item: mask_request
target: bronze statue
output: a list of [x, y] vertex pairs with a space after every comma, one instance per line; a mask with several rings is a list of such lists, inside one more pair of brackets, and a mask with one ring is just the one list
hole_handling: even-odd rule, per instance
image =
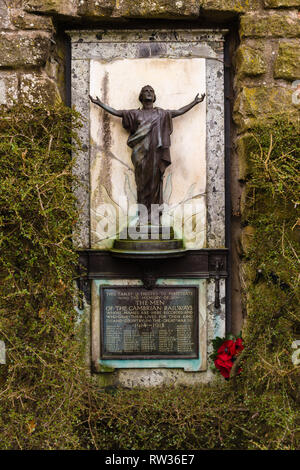
[[111, 114], [121, 118], [123, 127], [131, 133], [127, 142], [128, 146], [132, 148], [132, 160], [135, 170], [135, 178], [137, 189], [137, 202], [146, 206], [150, 220], [151, 204], [163, 204], [163, 189], [162, 185], [164, 172], [167, 167], [171, 163], [170, 152], [170, 136], [173, 130], [172, 119], [185, 113], [196, 105], [204, 100], [205, 94], [201, 95], [197, 94], [194, 100], [189, 104], [177, 110], [166, 110], [152, 106], [156, 99], [154, 89], [148, 85], [142, 88], [139, 97], [142, 104], [142, 109], [122, 110], [116, 110], [101, 102], [99, 98], [94, 99], [89, 95], [92, 102], [98, 105]]

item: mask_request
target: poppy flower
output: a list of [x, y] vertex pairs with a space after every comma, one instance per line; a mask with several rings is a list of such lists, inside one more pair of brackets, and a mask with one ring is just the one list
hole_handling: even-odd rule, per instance
[[235, 340], [236, 354], [237, 354], [243, 350], [244, 348], [243, 343], [242, 345], [243, 341], [242, 338], [237, 338], [236, 342]]
[[225, 354], [230, 357], [234, 356], [236, 354], [236, 350], [235, 341], [231, 340], [226, 340], [217, 351], [218, 355], [226, 353]]
[[233, 365], [233, 362], [226, 353], [222, 353], [218, 355], [214, 362], [215, 366], [220, 372], [224, 378], [229, 378], [231, 369]]

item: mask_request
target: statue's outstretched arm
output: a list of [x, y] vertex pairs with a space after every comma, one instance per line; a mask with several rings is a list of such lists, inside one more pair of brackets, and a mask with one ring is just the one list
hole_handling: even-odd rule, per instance
[[101, 107], [106, 111], [115, 116], [119, 117], [123, 117], [123, 111], [121, 110], [116, 110], [113, 108], [105, 104], [104, 104], [97, 96], [95, 100], [90, 94], [89, 97], [92, 102], [93, 103]]
[[172, 118], [175, 117], [182, 115], [191, 109], [196, 105], [204, 100], [205, 96], [205, 93], [202, 94], [200, 98], [198, 93], [193, 101], [187, 105], [177, 110], [172, 110], [171, 112]]

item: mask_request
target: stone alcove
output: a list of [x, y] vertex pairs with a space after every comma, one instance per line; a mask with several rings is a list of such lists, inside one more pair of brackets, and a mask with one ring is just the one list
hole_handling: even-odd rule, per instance
[[[81, 131], [83, 149], [78, 159], [76, 171], [82, 180], [87, 182], [88, 193], [79, 192], [78, 197], [83, 208], [79, 235], [76, 241], [83, 263], [87, 269], [90, 293], [87, 297], [86, 312], [90, 319], [92, 367], [95, 372], [111, 371], [112, 380], [125, 385], [136, 385], [149, 380], [152, 385], [159, 379], [161, 383], [171, 380], [180, 383], [192, 383], [209, 380], [211, 374], [207, 366], [208, 347], [213, 337], [225, 335], [227, 262], [226, 247], [225, 194], [224, 43], [227, 30], [212, 30], [178, 29], [175, 34], [172, 30], [162, 29], [154, 34], [144, 30], [69, 31], [72, 47], [71, 81], [72, 103], [87, 119]], [[171, 206], [176, 207], [188, 200], [198, 203], [194, 216], [198, 218], [198, 231], [194, 237], [184, 239], [188, 254], [181, 262], [156, 265], [158, 286], [196, 287], [199, 300], [196, 309], [199, 344], [197, 356], [193, 358], [159, 357], [143, 359], [125, 354], [117, 359], [101, 357], [101, 316], [103, 286], [142, 286], [138, 271], [128, 263], [112, 261], [109, 252], [116, 234], [103, 231], [111, 214], [102, 212], [101, 207], [109, 204], [124, 211], [118, 199], [118, 195], [128, 203], [135, 200], [134, 182], [130, 157], [126, 144], [127, 136], [117, 119], [110, 118], [89, 103], [88, 95], [101, 96], [116, 109], [138, 108], [137, 91], [148, 81], [156, 88], [158, 105], [167, 109], [180, 107], [192, 99], [197, 92], [206, 94], [205, 104], [174, 124], [174, 138], [172, 142], [173, 162], [164, 179], [164, 192]], [[214, 279], [219, 268], [218, 281]]]

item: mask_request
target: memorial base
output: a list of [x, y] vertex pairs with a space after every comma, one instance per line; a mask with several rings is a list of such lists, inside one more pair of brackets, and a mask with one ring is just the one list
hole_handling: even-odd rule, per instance
[[183, 256], [186, 251], [184, 247], [183, 240], [175, 237], [173, 228], [159, 225], [142, 225], [138, 227], [130, 227], [128, 228], [120, 234], [120, 238], [116, 239], [112, 249], [110, 250], [113, 256], [124, 258], [148, 258], [153, 259]]

